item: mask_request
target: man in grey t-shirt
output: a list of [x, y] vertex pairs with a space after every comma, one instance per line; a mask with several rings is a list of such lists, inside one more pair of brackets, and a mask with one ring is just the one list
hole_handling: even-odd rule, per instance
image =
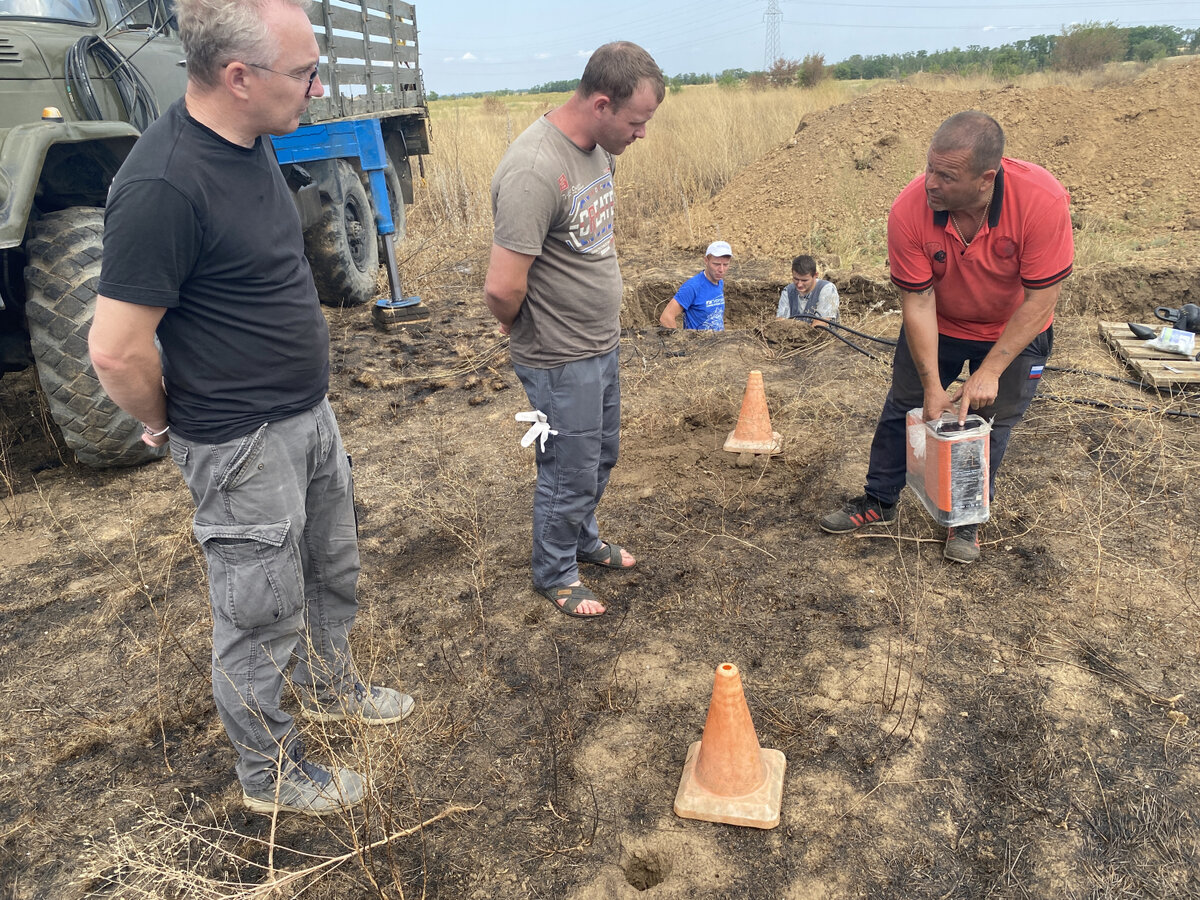
[[496, 170], [491, 188], [495, 230], [485, 289], [486, 303], [510, 339], [510, 354], [532, 406], [548, 415], [550, 428], [556, 431], [537, 451], [538, 477], [533, 501], [533, 586], [567, 615], [595, 618], [607, 610], [580, 581], [577, 564], [582, 561], [613, 568], [631, 568], [636, 561], [625, 549], [600, 539], [595, 512], [618, 454], [620, 409], [618, 351], [622, 283], [613, 240], [615, 211], [614, 158], [641, 137], [666, 92], [661, 71], [644, 49], [628, 42], [613, 42], [594, 51], [572, 98], [534, 123], [513, 142]]

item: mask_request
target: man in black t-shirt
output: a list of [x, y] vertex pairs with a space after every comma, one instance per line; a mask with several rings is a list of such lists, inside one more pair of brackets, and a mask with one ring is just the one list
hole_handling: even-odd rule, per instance
[[316, 72], [320, 54], [302, 0], [177, 0], [178, 24], [188, 59], [188, 91], [139, 140], [112, 184], [107, 207], [103, 263], [90, 345], [94, 368], [113, 401], [144, 423], [148, 445], [168, 443], [196, 503], [194, 534], [206, 552], [214, 623], [212, 669], [216, 707], [239, 757], [237, 769], [247, 807], [264, 813], [284, 808], [316, 816], [350, 807], [364, 797], [364, 778], [349, 769], [317, 766], [306, 759], [293, 717], [280, 708], [287, 666], [296, 658], [291, 680], [303, 689], [302, 713], [321, 722], [353, 718], [375, 725], [396, 722], [412, 711], [412, 697], [359, 681], [347, 639], [357, 611], [358, 554], [349, 464], [328, 399], [328, 331], [306, 259], [298, 214], [266, 135], [294, 131], [310, 97], [324, 94]]

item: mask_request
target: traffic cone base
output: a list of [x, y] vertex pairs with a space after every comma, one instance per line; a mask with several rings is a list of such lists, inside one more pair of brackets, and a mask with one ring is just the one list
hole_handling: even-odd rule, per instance
[[782, 451], [782, 435], [777, 432], [772, 432], [769, 440], [764, 438], [754, 439], [738, 439], [736, 428], [727, 438], [723, 446], [724, 451], [741, 453], [746, 452], [762, 455], [779, 455]]
[[696, 741], [689, 746], [682, 777], [674, 803], [674, 812], [680, 817], [770, 830], [779, 824], [786, 758], [780, 750], [759, 749], [766, 777], [762, 785], [750, 793], [742, 796], [732, 797], [716, 794], [706, 789], [695, 777], [695, 769], [702, 741]]
[[781, 434], [772, 431], [766, 400], [764, 382], [760, 371], [752, 370], [749, 375], [736, 427], [729, 435], [723, 446], [724, 451], [774, 455], [782, 452]]

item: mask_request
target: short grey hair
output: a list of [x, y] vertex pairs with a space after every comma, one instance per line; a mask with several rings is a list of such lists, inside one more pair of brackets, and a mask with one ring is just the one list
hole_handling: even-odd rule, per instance
[[187, 61], [188, 78], [202, 85], [212, 87], [219, 83], [221, 69], [233, 61], [255, 62], [264, 65], [274, 60], [276, 48], [263, 20], [263, 10], [270, 2], [279, 2], [299, 7], [307, 14], [312, 4], [311, 0], [176, 0], [175, 5], [178, 26]]
[[1004, 150], [1005, 138], [1003, 130], [997, 121], [987, 114], [972, 109], [952, 115], [939, 126], [932, 139], [930, 149], [935, 152], [959, 151], [970, 150], [973, 175], [979, 175], [990, 169], [999, 169]]

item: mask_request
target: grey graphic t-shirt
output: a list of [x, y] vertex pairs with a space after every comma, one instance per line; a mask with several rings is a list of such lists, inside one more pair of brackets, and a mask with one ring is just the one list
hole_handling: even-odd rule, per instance
[[600, 146], [584, 152], [543, 116], [523, 132], [509, 147], [491, 183], [495, 244], [508, 250], [537, 257], [529, 270], [526, 299], [511, 329], [510, 353], [514, 362], [536, 368], [549, 368], [609, 352], [618, 345], [622, 283], [613, 238], [615, 203], [612, 156]]

